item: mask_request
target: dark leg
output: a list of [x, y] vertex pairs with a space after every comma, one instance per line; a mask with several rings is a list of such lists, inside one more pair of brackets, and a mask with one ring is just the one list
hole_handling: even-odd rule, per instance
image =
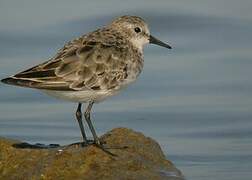
[[102, 150], [107, 153], [113, 156], [117, 156], [116, 155], [107, 150], [106, 149], [101, 143], [97, 135], [93, 126], [90, 118], [90, 114], [92, 107], [94, 103], [92, 100], [91, 102], [89, 102], [88, 106], [84, 114], [86, 120], [93, 136], [95, 145]]
[[113, 156], [118, 156], [114, 154], [107, 150], [108, 149], [123, 149], [127, 148], [126, 146], [122, 147], [105, 147], [104, 148], [103, 143], [101, 143], [96, 133], [91, 121], [90, 116], [91, 110], [94, 103], [93, 101], [89, 102], [88, 106], [84, 114], [85, 118], [90, 129], [93, 136], [95, 145], [101, 149], [105, 152]]
[[78, 107], [76, 113], [76, 117], [78, 121], [81, 132], [83, 139], [84, 144], [88, 143], [87, 142], [87, 139], [84, 128], [82, 120], [82, 115], [81, 108], [82, 104], [80, 103], [79, 102]]
[[88, 106], [84, 114], [85, 118], [90, 129], [94, 139], [95, 144], [100, 145], [101, 145], [101, 144], [97, 135], [93, 126], [90, 118], [90, 114], [92, 107], [94, 103], [92, 100], [91, 102], [89, 102]]

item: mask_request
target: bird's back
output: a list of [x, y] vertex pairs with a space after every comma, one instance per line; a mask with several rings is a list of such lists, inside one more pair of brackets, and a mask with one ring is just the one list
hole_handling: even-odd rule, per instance
[[2, 82], [9, 84], [26, 87], [39, 89], [61, 91], [93, 91], [117, 89], [135, 80], [141, 71], [143, 66], [143, 62], [142, 53], [132, 46], [124, 36], [114, 29], [108, 28], [102, 28], [69, 42], [51, 59], [43, 63], [8, 78], [2, 80]]

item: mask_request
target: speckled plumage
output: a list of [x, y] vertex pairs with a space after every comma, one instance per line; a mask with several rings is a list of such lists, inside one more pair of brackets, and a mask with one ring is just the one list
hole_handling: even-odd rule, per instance
[[93, 136], [95, 144], [107, 152], [99, 140], [91, 121], [90, 114], [93, 104], [103, 100], [108, 97], [117, 94], [120, 90], [136, 80], [143, 67], [143, 46], [148, 43], [153, 43], [171, 49], [169, 45], [151, 36], [147, 24], [140, 17], [132, 16], [123, 16], [114, 20], [109, 25], [75, 39], [66, 44], [54, 57], [47, 61], [34, 67], [10, 77], [0, 80], [7, 84], [39, 89], [52, 96], [74, 102], [78, 102], [78, 107], [76, 113], [76, 118], [79, 124], [83, 140], [83, 144], [89, 145], [82, 120], [82, 116], [81, 107], [83, 102], [89, 102], [84, 114], [86, 122]]
[[[135, 23], [139, 25], [139, 23], [143, 26], [147, 26], [141, 18], [128, 16], [124, 16], [117, 19], [107, 26], [73, 40], [68, 43], [50, 60], [13, 76], [8, 79], [8, 83], [26, 87], [47, 90], [46, 92], [52, 95], [52, 91], [92, 91], [87, 94], [107, 91], [118, 90], [136, 79], [143, 67], [143, 57], [142, 50], [132, 44], [129, 38], [133, 32], [129, 32], [124, 29], [120, 29], [122, 23]], [[93, 99], [86, 98], [84, 101]]]

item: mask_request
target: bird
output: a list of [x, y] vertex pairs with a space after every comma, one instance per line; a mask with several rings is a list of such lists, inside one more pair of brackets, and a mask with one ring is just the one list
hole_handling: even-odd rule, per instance
[[[94, 104], [102, 101], [109, 97], [117, 94], [123, 89], [134, 82], [142, 71], [144, 63], [143, 53], [143, 49], [146, 44], [155, 44], [166, 48], [171, 49], [171, 46], [163, 42], [151, 35], [148, 25], [142, 18], [137, 16], [126, 15], [116, 18], [106, 25], [92, 32], [85, 34], [66, 43], [53, 57], [46, 61], [12, 76], [3, 79], [0, 81], [7, 84], [40, 90], [51, 96], [68, 101], [74, 102], [78, 104], [75, 115], [78, 122], [84, 145], [88, 145], [89, 141], [87, 138], [82, 118], [83, 114], [93, 137], [92, 143], [99, 146], [103, 146], [96, 132], [91, 120], [91, 111]], [[86, 111], [82, 114], [82, 103], [87, 103]]]

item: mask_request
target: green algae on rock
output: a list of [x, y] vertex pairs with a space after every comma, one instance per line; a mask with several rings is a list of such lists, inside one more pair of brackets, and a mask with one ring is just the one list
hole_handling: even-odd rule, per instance
[[0, 138], [0, 179], [73, 179], [81, 179], [86, 180], [94, 179], [115, 180], [120, 179], [124, 180], [129, 179], [151, 179], [155, 180], [162, 179], [173, 180], [184, 179], [181, 173], [170, 161], [166, 159], [159, 145], [153, 139], [146, 137], [141, 133], [125, 128], [116, 128], [102, 136], [101, 140], [105, 142], [107, 147], [123, 147], [127, 146], [127, 148], [112, 148], [108, 150], [117, 156], [112, 156], [99, 148], [93, 145], [82, 147], [78, 144], [69, 146], [62, 146], [51, 148], [32, 148], [28, 145], [27, 148], [18, 148], [19, 141]]

